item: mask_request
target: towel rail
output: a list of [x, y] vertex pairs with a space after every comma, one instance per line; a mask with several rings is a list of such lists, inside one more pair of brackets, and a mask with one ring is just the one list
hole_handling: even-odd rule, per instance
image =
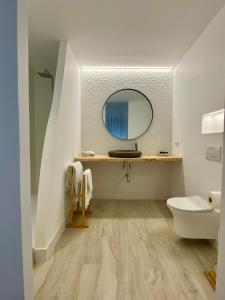
[[[86, 176], [82, 175], [82, 184], [81, 193], [78, 194], [74, 193], [73, 182], [73, 178], [71, 175], [69, 183], [69, 187], [67, 191], [67, 196], [69, 204], [69, 212], [67, 216], [66, 228], [89, 228], [87, 218], [90, 213], [91, 213], [89, 209], [89, 204], [86, 210], [86, 196], [85, 189], [87, 185], [86, 178]], [[77, 198], [77, 207], [75, 213], [74, 210], [74, 200], [75, 202]], [[81, 214], [81, 219], [79, 223], [78, 221], [80, 212]], [[81, 206], [80, 208], [80, 204], [81, 202]]]

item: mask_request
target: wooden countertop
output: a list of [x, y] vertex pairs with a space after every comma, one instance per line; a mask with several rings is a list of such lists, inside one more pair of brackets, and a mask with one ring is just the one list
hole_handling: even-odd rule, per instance
[[77, 156], [76, 156], [74, 160], [76, 161], [89, 162], [122, 162], [126, 161], [141, 162], [160, 161], [171, 162], [177, 162], [182, 161], [182, 156], [176, 156], [172, 155], [166, 156], [162, 156], [154, 155], [156, 156], [150, 155], [144, 155], [138, 158], [122, 158], [110, 157], [107, 155], [96, 155], [88, 157], [84, 157], [79, 155]]

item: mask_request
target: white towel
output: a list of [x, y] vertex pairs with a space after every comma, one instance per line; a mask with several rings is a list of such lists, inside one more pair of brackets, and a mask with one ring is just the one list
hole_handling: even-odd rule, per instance
[[[66, 176], [66, 191], [70, 191], [71, 187], [72, 189], [71, 193], [72, 192], [75, 196], [75, 199], [73, 199], [77, 202], [79, 197], [78, 196], [80, 193], [81, 195], [81, 185], [82, 181], [83, 167], [80, 161], [78, 161], [69, 165]], [[71, 179], [72, 181], [72, 187], [71, 184]]]
[[84, 188], [86, 189], [83, 191], [85, 195], [85, 209], [86, 207], [86, 210], [89, 205], [90, 201], [92, 197], [93, 185], [92, 178], [92, 174], [90, 169], [88, 169], [83, 172], [83, 176], [85, 177], [85, 183], [86, 183]]
[[87, 171], [86, 169], [87, 177], [87, 185], [88, 189], [92, 194], [93, 188], [92, 173], [90, 169], [88, 169]]

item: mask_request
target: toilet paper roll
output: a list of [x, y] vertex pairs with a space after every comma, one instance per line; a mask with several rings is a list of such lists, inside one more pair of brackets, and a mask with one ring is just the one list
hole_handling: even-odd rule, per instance
[[219, 191], [210, 191], [208, 194], [208, 200], [211, 206], [216, 208], [220, 208], [221, 202], [221, 192]]

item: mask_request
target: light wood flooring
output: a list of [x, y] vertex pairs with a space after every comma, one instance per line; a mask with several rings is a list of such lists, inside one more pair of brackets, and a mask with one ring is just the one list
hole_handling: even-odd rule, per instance
[[90, 221], [90, 227], [86, 229], [67, 229], [59, 242], [46, 279], [36, 295], [36, 300], [70, 300], [74, 299], [85, 300], [109, 300], [113, 299], [124, 300], [174, 300], [215, 299], [214, 291], [204, 276], [203, 271], [212, 270], [216, 261], [216, 250], [205, 240], [187, 240], [178, 238], [172, 231], [172, 217], [164, 201], [132, 200], [128, 201], [108, 200], [95, 200], [92, 206], [93, 214]]

